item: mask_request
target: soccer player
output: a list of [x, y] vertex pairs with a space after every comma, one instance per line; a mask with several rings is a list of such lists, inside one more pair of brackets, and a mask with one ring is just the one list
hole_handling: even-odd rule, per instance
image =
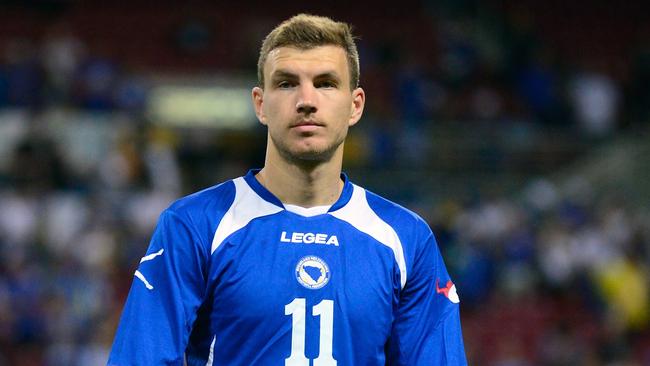
[[162, 213], [146, 255], [142, 258], [125, 305], [108, 364], [115, 365], [284, 365], [288, 366], [419, 365], [466, 365], [459, 316], [459, 298], [445, 266], [431, 230], [419, 216], [354, 184], [341, 172], [344, 141], [349, 127], [360, 121], [366, 96], [359, 86], [359, 57], [349, 26], [324, 17], [298, 15], [277, 26], [263, 41], [258, 64], [259, 86], [252, 89], [252, 99], [258, 119], [269, 131], [264, 168], [178, 200]]

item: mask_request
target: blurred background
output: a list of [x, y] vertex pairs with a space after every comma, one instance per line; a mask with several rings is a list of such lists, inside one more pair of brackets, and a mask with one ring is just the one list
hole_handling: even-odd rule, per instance
[[361, 56], [361, 83], [368, 95], [364, 118], [349, 134], [344, 165], [351, 179], [418, 212], [431, 224], [459, 292], [466, 347], [470, 365], [650, 365], [650, 5], [642, 1], [437, 1], [363, 2], [329, 1], [322, 5], [299, 6], [252, 2], [132, 2], [5, 0], [0, 3], [0, 365], [104, 365], [126, 294], [160, 212], [179, 197], [262, 166], [266, 134], [255, 118], [250, 103], [250, 88], [256, 84], [256, 63], [262, 38], [282, 20], [302, 11], [326, 15], [354, 24]]

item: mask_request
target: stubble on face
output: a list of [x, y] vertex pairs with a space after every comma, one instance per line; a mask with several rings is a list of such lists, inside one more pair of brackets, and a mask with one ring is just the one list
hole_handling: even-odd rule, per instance
[[310, 165], [325, 162], [331, 160], [339, 148], [344, 142], [347, 132], [347, 128], [346, 133], [340, 134], [326, 146], [317, 146], [308, 142], [304, 142], [298, 146], [290, 143], [280, 136], [274, 136], [273, 131], [269, 130], [269, 139], [282, 158], [289, 162], [299, 165]]

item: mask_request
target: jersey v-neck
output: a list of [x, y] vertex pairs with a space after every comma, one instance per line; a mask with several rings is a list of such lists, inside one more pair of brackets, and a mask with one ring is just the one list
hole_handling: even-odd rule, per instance
[[310, 217], [319, 215], [327, 213], [332, 205], [315, 206], [311, 207], [304, 207], [296, 205], [288, 204], [284, 204], [284, 208], [288, 211], [297, 214], [301, 216]]
[[353, 185], [349, 180], [345, 173], [341, 173], [341, 180], [343, 180], [344, 184], [342, 191], [337, 201], [332, 206], [317, 206], [309, 208], [294, 205], [284, 204], [272, 193], [257, 180], [254, 176], [262, 169], [251, 169], [244, 177], [244, 179], [251, 188], [263, 199], [288, 211], [299, 215], [308, 217], [335, 211], [346, 205], [349, 201], [352, 195], [353, 189]]

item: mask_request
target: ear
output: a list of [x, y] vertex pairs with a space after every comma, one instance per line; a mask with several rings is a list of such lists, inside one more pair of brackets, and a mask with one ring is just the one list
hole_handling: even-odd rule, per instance
[[267, 123], [266, 117], [263, 111], [263, 107], [264, 91], [261, 87], [254, 87], [252, 90], [252, 100], [256, 115], [261, 124], [266, 125]]
[[352, 126], [357, 123], [360, 119], [362, 115], [364, 109], [365, 103], [365, 93], [363, 89], [359, 87], [352, 91], [351, 115], [348, 124]]

